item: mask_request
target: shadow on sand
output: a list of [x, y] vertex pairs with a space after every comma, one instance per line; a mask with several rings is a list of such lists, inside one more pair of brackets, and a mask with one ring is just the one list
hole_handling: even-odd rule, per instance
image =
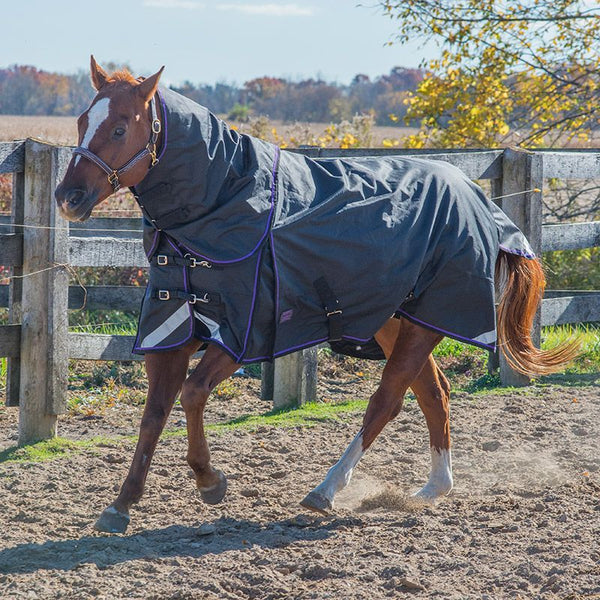
[[221, 518], [214, 521], [215, 532], [209, 535], [201, 535], [199, 527], [173, 525], [162, 529], [150, 530], [123, 536], [90, 535], [75, 539], [22, 544], [0, 551], [0, 574], [30, 573], [40, 570], [71, 570], [91, 563], [102, 569], [120, 563], [138, 559], [149, 559], [173, 557], [200, 557], [207, 554], [218, 554], [233, 550], [247, 549], [254, 545], [264, 548], [281, 548], [297, 541], [310, 541], [327, 539], [341, 526], [360, 526], [361, 520], [353, 518], [334, 518], [288, 519], [267, 524], [244, 520]]

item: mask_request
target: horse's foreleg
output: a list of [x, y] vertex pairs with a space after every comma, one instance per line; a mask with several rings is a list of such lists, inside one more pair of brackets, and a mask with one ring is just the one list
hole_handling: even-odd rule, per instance
[[432, 502], [439, 497], [448, 493], [453, 487], [450, 441], [449, 406], [450, 387], [448, 381], [431, 356], [417, 378], [411, 385], [420, 406], [425, 416], [429, 431], [432, 467], [428, 482], [415, 496]]
[[131, 466], [117, 498], [102, 514], [94, 526], [97, 530], [110, 533], [123, 533], [129, 524], [129, 507], [141, 498], [153, 454], [157, 443], [173, 405], [176, 396], [185, 380], [190, 357], [197, 350], [199, 343], [194, 341], [180, 349], [172, 351], [146, 354], [145, 358], [149, 387], [146, 403], [140, 426], [140, 433]]
[[195, 475], [197, 486], [204, 501], [210, 504], [216, 504], [222, 500], [227, 488], [227, 480], [221, 471], [213, 469], [210, 463], [210, 454], [204, 430], [204, 411], [209, 394], [218, 384], [232, 375], [240, 367], [221, 349], [215, 345], [211, 345], [194, 371], [184, 383], [181, 396], [181, 403], [185, 411], [188, 431], [188, 451], [187, 460]]
[[425, 365], [432, 350], [442, 338], [439, 334], [426, 330], [403, 319], [398, 322], [393, 342], [389, 344], [389, 357], [383, 373], [381, 382], [377, 390], [370, 399], [363, 421], [363, 426], [342, 457], [329, 471], [324, 481], [306, 496], [301, 505], [318, 512], [326, 513], [332, 508], [335, 494], [348, 484], [354, 468], [364, 453], [374, 441], [385, 425], [400, 412], [406, 391]]

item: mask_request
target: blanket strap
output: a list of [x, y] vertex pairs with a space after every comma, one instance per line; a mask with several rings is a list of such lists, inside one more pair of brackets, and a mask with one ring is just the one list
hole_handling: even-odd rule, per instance
[[312, 282], [315, 288], [323, 305], [328, 320], [329, 330], [329, 341], [338, 341], [342, 339], [343, 333], [343, 313], [339, 301], [323, 276]]
[[220, 304], [220, 298], [219, 294], [208, 292], [190, 293], [180, 290], [154, 289], [151, 295], [151, 297], [163, 301], [167, 301], [175, 299], [184, 300], [191, 304], [201, 303], [208, 304], [206, 303]]
[[206, 260], [201, 260], [191, 256], [188, 254], [183, 257], [166, 255], [167, 254], [157, 254], [151, 259], [151, 263], [160, 266], [186, 266], [191, 268], [200, 267], [209, 269], [213, 269], [214, 265], [210, 262]]

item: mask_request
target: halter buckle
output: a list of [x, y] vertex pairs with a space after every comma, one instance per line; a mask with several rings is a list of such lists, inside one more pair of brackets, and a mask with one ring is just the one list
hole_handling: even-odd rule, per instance
[[152, 133], [157, 134], [159, 134], [161, 131], [161, 123], [159, 119], [154, 119], [152, 123]]
[[114, 171], [108, 175], [107, 179], [110, 184], [115, 192], [119, 190], [121, 186], [120, 185], [118, 173], [116, 170], [112, 170]]

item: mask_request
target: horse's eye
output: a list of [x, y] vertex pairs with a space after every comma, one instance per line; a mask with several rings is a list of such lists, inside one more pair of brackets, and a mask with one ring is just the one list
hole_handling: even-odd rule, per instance
[[118, 138], [118, 137], [122, 137], [125, 133], [125, 129], [121, 127], [119, 127], [115, 129], [113, 135]]

